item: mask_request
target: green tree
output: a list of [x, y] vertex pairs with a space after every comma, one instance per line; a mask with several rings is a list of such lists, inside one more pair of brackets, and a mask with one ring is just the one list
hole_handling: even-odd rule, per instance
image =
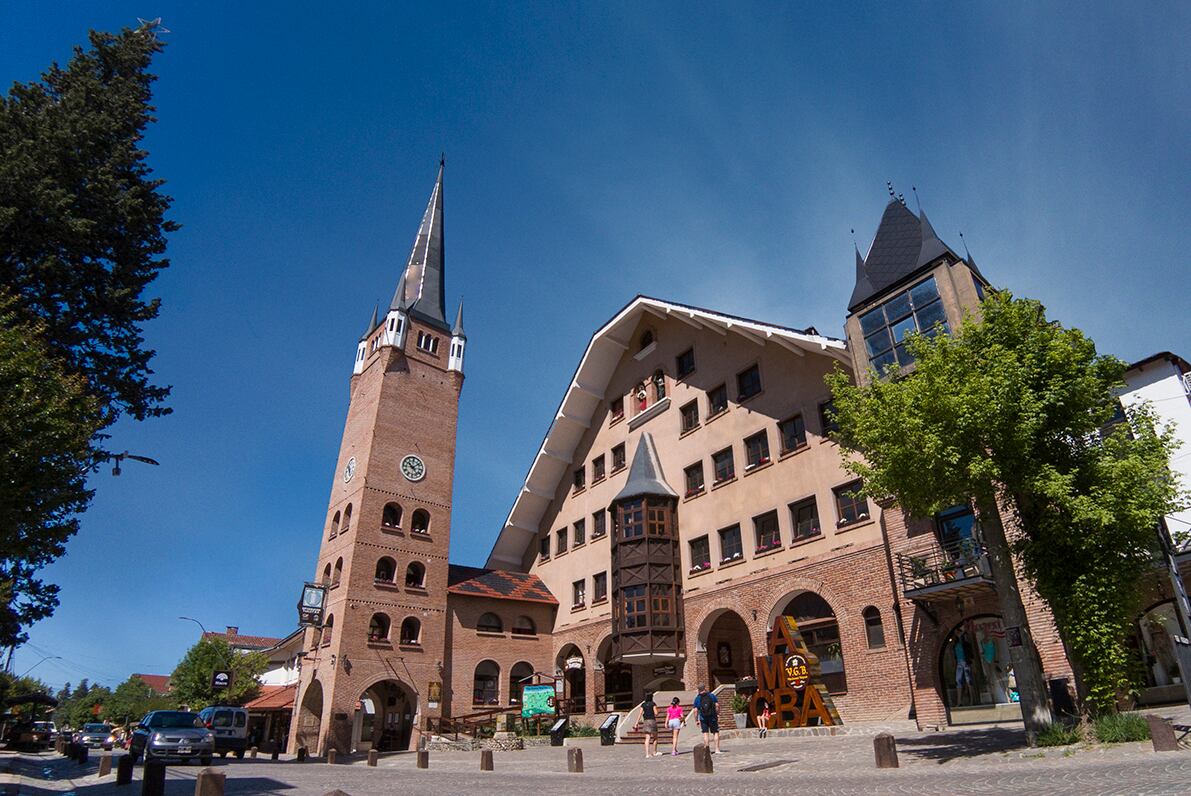
[[77, 728], [88, 722], [96, 722], [102, 719], [105, 706], [113, 693], [104, 686], [91, 686], [84, 679], [67, 700], [60, 700], [53, 719], [61, 726]]
[[174, 699], [157, 693], [142, 679], [136, 675], [132, 675], [114, 690], [110, 698], [103, 705], [103, 718], [117, 724], [128, 724], [136, 721], [152, 710], [169, 709], [175, 705]]
[[[1100, 654], [1119, 665], [1125, 658], [1125, 627], [1134, 609], [1139, 576], [1149, 567], [1157, 520], [1181, 500], [1168, 472], [1171, 436], [1154, 430], [1149, 414], [1141, 413], [1102, 441], [1101, 430], [1118, 409], [1114, 393], [1125, 367], [1118, 359], [1097, 354], [1093, 342], [1079, 331], [1048, 320], [1040, 303], [994, 292], [952, 335], [912, 336], [908, 346], [917, 359], [912, 375], [873, 374], [859, 386], [840, 370], [829, 377], [840, 427], [838, 440], [851, 457], [846, 467], [863, 478], [868, 495], [891, 499], [911, 516], [927, 517], [951, 505], [966, 503], [975, 506], [1005, 622], [1028, 628], [1014, 569], [1015, 553], [1029, 579], [1052, 608], [1061, 635], [1075, 664], [1078, 686], [1094, 709], [1106, 709], [1125, 682], [1094, 660]], [[1051, 719], [1040, 663], [1032, 645], [1011, 649], [1029, 738]], [[1014, 519], [1005, 529], [999, 506]], [[1096, 579], [1111, 570], [1114, 574], [1109, 584]]]
[[88, 395], [84, 378], [66, 373], [44, 342], [45, 325], [39, 321], [23, 321], [16, 312], [16, 301], [0, 289], [0, 452], [0, 578], [0, 646], [11, 646], [25, 641], [24, 627], [51, 614], [58, 603], [58, 587], [35, 577], [38, 570], [64, 553], [66, 541], [79, 529], [78, 515], [88, 504], [93, 493], [86, 488], [85, 475], [90, 463], [90, 440], [100, 420], [95, 399]]
[[171, 203], [152, 174], [140, 141], [155, 109], [150, 105], [151, 59], [162, 48], [149, 29], [143, 28], [114, 34], [91, 32], [89, 49], [77, 47], [65, 67], [53, 63], [36, 82], [16, 83], [0, 101], [0, 282], [14, 297], [0, 304], [0, 436], [0, 644], [9, 646], [24, 641], [23, 627], [52, 613], [57, 604], [57, 588], [34, 577], [38, 569], [61, 555], [91, 497], [82, 475], [109, 457], [101, 446], [107, 429], [123, 414], [139, 419], [164, 414], [168, 388], [151, 383], [153, 352], [144, 346], [142, 324], [158, 315], [158, 300], [143, 295], [166, 261], [166, 234], [178, 228], [164, 217]]
[[[257, 678], [267, 669], [268, 657], [259, 652], [243, 653], [234, 651], [223, 637], [202, 638], [187, 653], [171, 675], [172, 695], [175, 702], [186, 705], [193, 710], [200, 710], [212, 704], [224, 704], [241, 705], [255, 697], [261, 688]], [[232, 671], [232, 681], [230, 687], [223, 689], [212, 689], [212, 677], [215, 671]]]

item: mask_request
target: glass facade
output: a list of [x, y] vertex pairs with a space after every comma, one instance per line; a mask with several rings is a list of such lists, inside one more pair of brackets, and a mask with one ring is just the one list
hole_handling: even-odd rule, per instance
[[906, 366], [912, 363], [913, 358], [904, 345], [907, 333], [918, 331], [929, 336], [941, 331], [945, 333], [949, 330], [945, 312], [933, 276], [888, 300], [874, 309], [860, 316], [860, 325], [865, 341], [865, 348], [871, 365], [881, 373], [890, 365]]

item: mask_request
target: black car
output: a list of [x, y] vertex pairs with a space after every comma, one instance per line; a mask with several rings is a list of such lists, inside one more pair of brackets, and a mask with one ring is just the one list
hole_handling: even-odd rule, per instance
[[145, 759], [175, 759], [185, 762], [196, 758], [202, 765], [209, 765], [212, 761], [214, 750], [214, 735], [204, 725], [196, 712], [163, 710], [151, 712], [144, 717], [132, 733], [129, 751], [134, 760], [141, 757]]

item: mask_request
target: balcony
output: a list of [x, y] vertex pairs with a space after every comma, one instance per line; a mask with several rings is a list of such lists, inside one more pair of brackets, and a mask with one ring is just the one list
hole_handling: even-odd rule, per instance
[[995, 589], [986, 552], [978, 541], [973, 539], [961, 539], [946, 545], [942, 545], [914, 554], [898, 553], [896, 557], [898, 575], [905, 597], [912, 600], [928, 602], [968, 595], [975, 596], [981, 593], [987, 594]]

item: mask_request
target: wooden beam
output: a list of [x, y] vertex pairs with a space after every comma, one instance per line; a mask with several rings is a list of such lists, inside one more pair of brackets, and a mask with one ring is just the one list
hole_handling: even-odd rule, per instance
[[535, 489], [529, 485], [525, 484], [522, 491], [531, 495], [551, 501], [554, 499], [554, 495], [545, 493]]
[[764, 346], [765, 340], [755, 333], [739, 326], [732, 322], [728, 322], [727, 326], [730, 331], [734, 332], [759, 345]]
[[540, 451], [544, 456], [558, 460], [568, 464], [571, 464], [572, 458], [544, 448]]
[[671, 308], [667, 308], [667, 316], [678, 320], [685, 324], [697, 329], [702, 329], [701, 325], [688, 317], [684, 317], [682, 312], [676, 312]]
[[599, 339], [612, 343], [623, 350], [627, 350], [630, 344], [626, 341], [622, 341], [609, 335], [605, 335]]
[[772, 332], [767, 332], [767, 338], [771, 341], [801, 357], [805, 357], [805, 352], [798, 346], [794, 343]]
[[592, 388], [575, 381], [572, 385], [575, 389], [598, 399], [602, 400], [604, 396], [602, 392], [598, 392]]
[[564, 412], [559, 412], [556, 416], [557, 419], [562, 419], [580, 426], [585, 429], [590, 428], [590, 422], [578, 418], [567, 414]]

